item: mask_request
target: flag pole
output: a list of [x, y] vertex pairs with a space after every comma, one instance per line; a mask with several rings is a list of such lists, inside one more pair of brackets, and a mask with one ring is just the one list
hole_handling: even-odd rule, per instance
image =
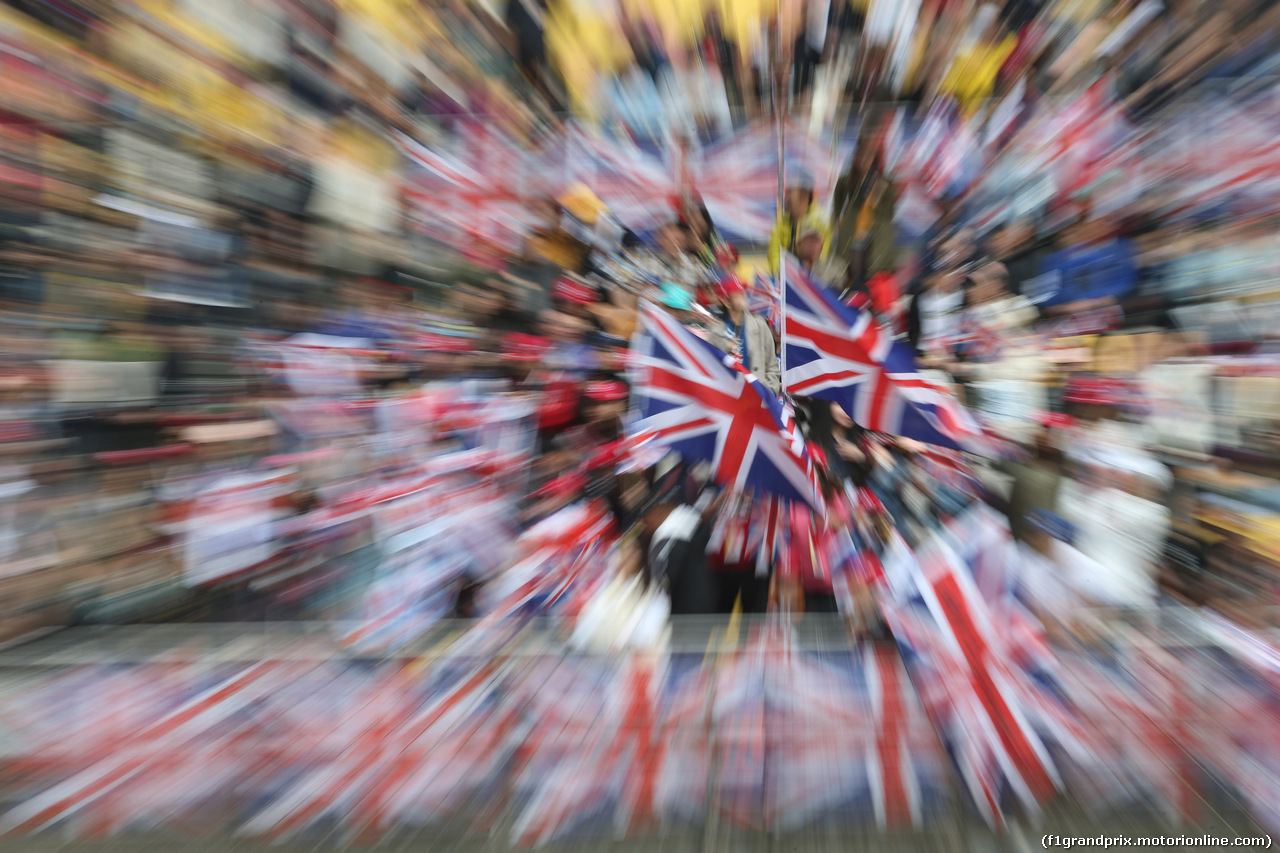
[[[786, 192], [785, 159], [785, 139], [784, 94], [780, 90], [778, 73], [771, 75], [778, 139], [778, 215], [782, 216], [785, 211]], [[786, 299], [786, 255], [790, 247], [785, 246], [780, 250], [778, 275], [779, 299], [781, 395], [785, 397], [787, 392], [786, 374], [787, 370]], [[784, 0], [777, 0], [777, 19], [775, 51], [776, 59], [780, 64], [782, 58]]]

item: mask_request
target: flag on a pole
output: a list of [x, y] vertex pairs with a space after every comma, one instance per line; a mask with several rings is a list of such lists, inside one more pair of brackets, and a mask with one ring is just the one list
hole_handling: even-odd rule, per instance
[[646, 302], [641, 311], [643, 329], [632, 348], [637, 353], [631, 383], [638, 416], [632, 426], [632, 434], [642, 434], [680, 454], [687, 461], [709, 461], [715, 481], [730, 488], [772, 493], [816, 507], [821, 505], [820, 487], [803, 439], [793, 420], [776, 397], [732, 358], [701, 339], [668, 314]]
[[893, 434], [954, 449], [993, 455], [999, 452], [999, 443], [992, 439], [946, 387], [917, 370], [909, 347], [894, 340], [869, 311], [841, 303], [833, 294], [812, 280], [793, 255], [784, 259], [784, 386], [791, 394], [835, 401], [859, 424], [868, 430]]
[[773, 278], [757, 271], [748, 292], [748, 311], [765, 317], [773, 328], [778, 329], [781, 321], [780, 310], [780, 292], [777, 281]]

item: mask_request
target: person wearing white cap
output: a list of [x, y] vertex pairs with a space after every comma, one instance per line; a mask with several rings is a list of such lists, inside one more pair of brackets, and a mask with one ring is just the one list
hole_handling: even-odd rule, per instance
[[815, 185], [812, 174], [801, 169], [789, 174], [784, 202], [784, 208], [780, 211], [770, 238], [768, 253], [771, 272], [776, 275], [780, 267], [782, 250], [795, 253], [802, 228], [812, 228], [822, 235], [823, 241], [821, 257], [826, 258], [830, 247], [830, 226], [827, 218], [816, 202]]
[[840, 292], [844, 288], [848, 266], [847, 262], [835, 254], [829, 254], [824, 257], [825, 235], [822, 231], [819, 224], [810, 220], [803, 220], [797, 231], [796, 248], [795, 253], [802, 266], [817, 281]]

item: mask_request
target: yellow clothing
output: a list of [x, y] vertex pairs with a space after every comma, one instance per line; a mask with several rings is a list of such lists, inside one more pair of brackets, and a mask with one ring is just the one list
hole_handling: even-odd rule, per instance
[[943, 93], [953, 96], [964, 111], [971, 113], [977, 110], [983, 102], [992, 96], [1000, 69], [1017, 45], [1016, 37], [1009, 35], [997, 45], [977, 45], [958, 54], [944, 78], [940, 88]]
[[575, 270], [580, 268], [584, 259], [582, 247], [561, 231], [549, 233], [536, 233], [528, 239], [528, 248], [533, 254], [555, 265], [566, 269]]
[[823, 246], [821, 259], [825, 259], [829, 253], [831, 238], [829, 222], [817, 205], [812, 205], [793, 232], [790, 214], [784, 210], [779, 214], [770, 237], [768, 252], [768, 259], [771, 272], [776, 275], [780, 267], [781, 253], [784, 249], [794, 253], [795, 249], [794, 239], [809, 226], [813, 226], [823, 237]]

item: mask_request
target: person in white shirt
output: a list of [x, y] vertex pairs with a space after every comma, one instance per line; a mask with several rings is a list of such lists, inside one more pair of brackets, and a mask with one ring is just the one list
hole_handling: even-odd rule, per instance
[[1163, 496], [1169, 485], [1168, 469], [1137, 454], [1101, 447], [1083, 447], [1072, 451], [1068, 457], [1077, 475], [1063, 481], [1058, 499], [1060, 514], [1077, 528], [1076, 547], [1093, 562], [1090, 571], [1078, 573], [1071, 582], [1084, 602], [1094, 607], [1141, 610], [1151, 607], [1158, 597], [1158, 564], [1172, 521]]
[[962, 314], [960, 332], [967, 361], [959, 366], [975, 394], [971, 402], [1005, 437], [1027, 443], [1035, 433], [1034, 415], [1049, 408], [1045, 383], [1049, 370], [1041, 343], [1028, 334], [1037, 313], [1035, 307], [1024, 297], [1008, 292], [1008, 270], [999, 262], [983, 265], [970, 276], [969, 303]]
[[942, 362], [951, 359], [953, 343], [959, 328], [960, 312], [963, 306], [964, 294], [960, 286], [963, 278], [959, 270], [947, 269], [930, 273], [925, 277], [922, 291], [913, 296], [907, 310], [908, 323], [907, 340], [919, 355], [933, 362]]

